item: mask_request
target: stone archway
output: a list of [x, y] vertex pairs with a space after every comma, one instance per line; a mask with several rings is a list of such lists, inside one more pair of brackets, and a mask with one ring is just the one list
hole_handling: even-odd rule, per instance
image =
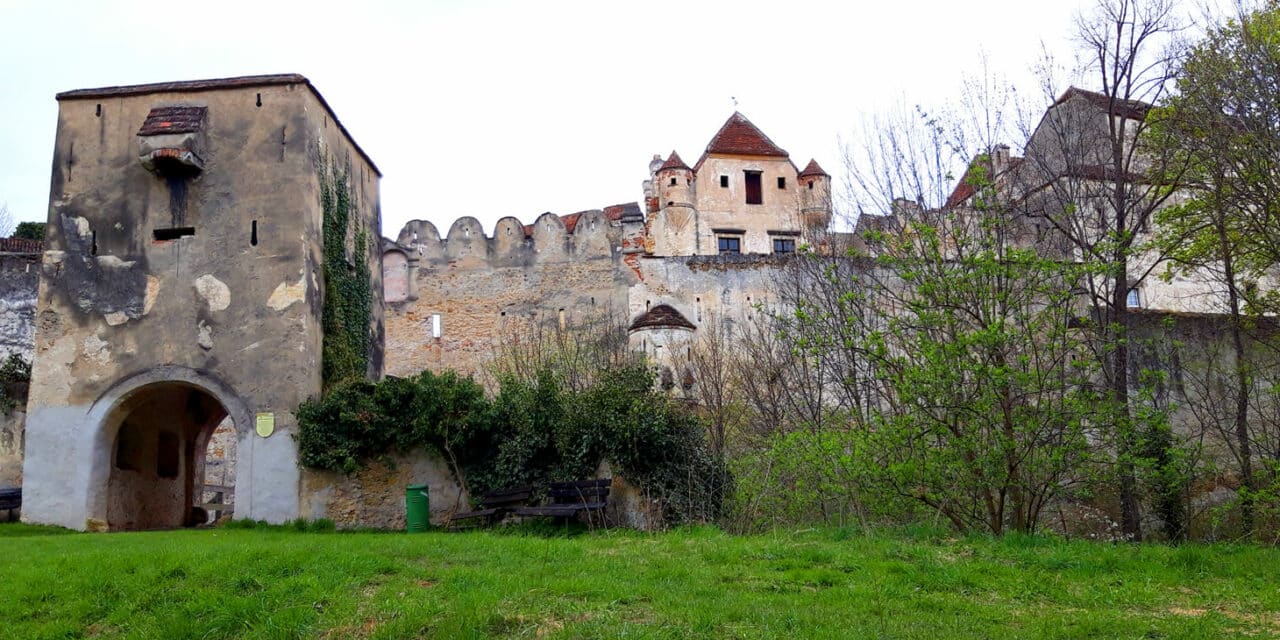
[[201, 488], [209, 439], [219, 424], [229, 417], [238, 431], [246, 427], [248, 412], [235, 394], [219, 382], [193, 370], [177, 367], [162, 367], [124, 380], [97, 401], [89, 413], [97, 428], [89, 503], [91, 518], [108, 530], [127, 530], [173, 528], [202, 523], [191, 508], [202, 501]]
[[170, 382], [148, 386], [131, 395], [119, 409], [120, 421], [110, 453], [111, 465], [107, 491], [107, 522], [110, 530], [126, 530], [170, 528], [203, 523], [203, 519], [194, 519], [192, 506], [200, 501], [198, 487], [202, 482], [206, 446], [209, 436], [228, 413], [217, 399], [199, 388], [183, 383]]

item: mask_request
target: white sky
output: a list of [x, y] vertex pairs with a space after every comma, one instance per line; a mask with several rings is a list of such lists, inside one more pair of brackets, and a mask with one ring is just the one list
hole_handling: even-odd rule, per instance
[[1089, 0], [758, 2], [485, 1], [300, 3], [228, 0], [187, 2], [0, 0], [0, 200], [18, 220], [45, 220], [56, 113], [55, 92], [79, 88], [295, 71], [309, 77], [382, 171], [383, 235], [394, 237], [407, 219], [430, 219], [444, 234], [455, 217], [474, 214], [490, 232], [497, 218], [512, 214], [529, 223], [544, 210], [562, 214], [640, 199], [650, 157], [676, 149], [691, 164], [733, 109], [732, 103], [802, 165], [812, 156], [839, 180], [839, 138], [855, 136], [865, 116], [900, 102], [938, 104], [957, 92], [963, 73], [976, 74], [984, 51], [991, 69], [1035, 93], [1029, 70], [1044, 46], [1064, 59], [1072, 57], [1072, 18]]

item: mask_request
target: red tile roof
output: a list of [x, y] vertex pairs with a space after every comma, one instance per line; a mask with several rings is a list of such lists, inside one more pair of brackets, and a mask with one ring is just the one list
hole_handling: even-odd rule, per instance
[[674, 149], [669, 157], [659, 169], [661, 171], [671, 169], [677, 169], [690, 170], [690, 168], [677, 154]]
[[629, 327], [630, 331], [648, 328], [677, 328], [696, 329], [695, 325], [688, 321], [679, 311], [668, 305], [663, 304], [654, 306], [636, 319]]
[[561, 220], [565, 227], [567, 234], [573, 234], [577, 224], [584, 212], [576, 212], [578, 213], [569, 214], [561, 217]]
[[817, 176], [823, 176], [830, 177], [818, 164], [815, 159], [811, 159], [802, 172], [798, 173], [798, 177]]
[[633, 202], [608, 206], [603, 209], [607, 219], [611, 221], [630, 220], [643, 220], [643, 215], [638, 203]]
[[43, 250], [43, 242], [39, 240], [33, 240], [21, 238], [12, 237], [8, 238], [0, 238], [0, 252], [9, 253], [41, 253]]
[[779, 147], [740, 113], [735, 111], [707, 145], [706, 153], [788, 157], [788, 153]]
[[199, 131], [207, 113], [207, 108], [202, 106], [168, 106], [151, 109], [137, 135], [144, 136], [171, 134], [195, 133]]

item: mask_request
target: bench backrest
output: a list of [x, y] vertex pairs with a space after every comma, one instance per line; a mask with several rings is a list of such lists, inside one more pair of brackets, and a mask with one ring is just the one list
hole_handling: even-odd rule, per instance
[[482, 509], [518, 506], [527, 503], [534, 493], [534, 487], [530, 485], [506, 488], [488, 493], [482, 496], [479, 504]]
[[610, 492], [612, 482], [609, 478], [569, 482], [558, 482], [549, 484], [549, 496], [553, 504], [579, 504], [605, 502]]

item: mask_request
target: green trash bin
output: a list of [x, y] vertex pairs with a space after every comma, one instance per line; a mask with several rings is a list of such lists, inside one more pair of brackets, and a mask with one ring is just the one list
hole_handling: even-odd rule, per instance
[[428, 484], [410, 485], [406, 487], [406, 531], [411, 532], [422, 532], [427, 530], [429, 526], [429, 505]]

